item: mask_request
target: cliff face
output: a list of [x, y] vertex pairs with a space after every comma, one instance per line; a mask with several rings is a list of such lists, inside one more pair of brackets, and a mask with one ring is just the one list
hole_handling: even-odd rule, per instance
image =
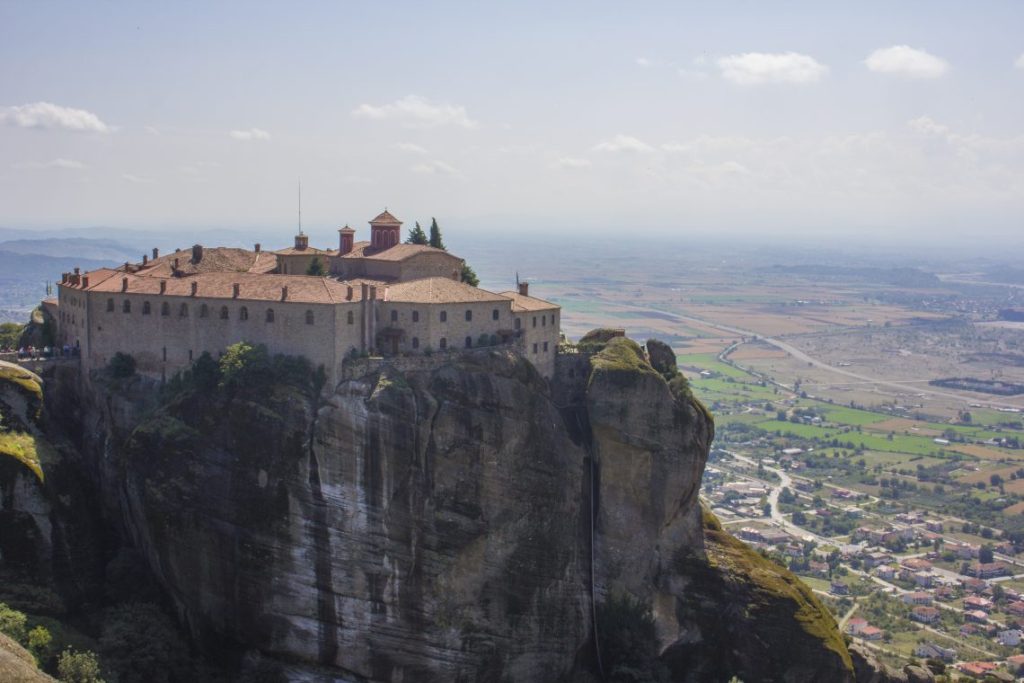
[[506, 351], [482, 350], [430, 367], [400, 371], [384, 364], [340, 385], [327, 397], [280, 383], [259, 392], [185, 392], [160, 406], [142, 379], [115, 385], [99, 378], [85, 385], [68, 373], [53, 379], [54, 404], [69, 431], [80, 437], [80, 462], [109, 512], [144, 556], [198, 644], [237, 645], [296, 680], [443, 681], [596, 681], [616, 663], [596, 658], [593, 631], [599, 607], [616, 596], [629, 596], [650, 608], [656, 636], [657, 670], [673, 681], [712, 680], [737, 673], [745, 680], [852, 680], [850, 659], [828, 613], [786, 572], [766, 562], [703, 519], [697, 494], [714, 427], [702, 407], [651, 367], [635, 343], [616, 339], [592, 359], [571, 359], [577, 388], [553, 393], [529, 363]]

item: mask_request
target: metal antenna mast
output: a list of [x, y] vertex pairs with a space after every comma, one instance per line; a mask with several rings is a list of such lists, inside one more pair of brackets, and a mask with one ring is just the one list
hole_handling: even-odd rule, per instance
[[298, 230], [300, 235], [302, 234], [301, 217], [301, 178], [299, 178], [298, 185]]

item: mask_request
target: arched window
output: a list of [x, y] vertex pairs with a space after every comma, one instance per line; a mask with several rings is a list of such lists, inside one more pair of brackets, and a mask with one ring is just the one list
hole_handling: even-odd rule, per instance
[[390, 313], [390, 318], [391, 322], [397, 322], [398, 320], [398, 311], [393, 309]]
[[521, 329], [521, 325], [522, 321], [521, 318], [516, 318], [514, 322], [514, 328], [517, 330]]
[[414, 349], [418, 349], [419, 347], [419, 341], [418, 337], [412, 337], [411, 344], [412, 342], [412, 348]]
[[472, 337], [470, 336], [466, 336], [465, 339], [465, 347], [468, 348], [472, 347]]
[[165, 317], [170, 315], [170, 308], [169, 303], [165, 301], [161, 306], [161, 315]]
[[188, 306], [186, 303], [182, 303], [179, 308], [179, 317], [189, 317], [189, 312]]
[[439, 348], [442, 349], [446, 349], [447, 347], [447, 342], [446, 338], [442, 337], [439, 341]]
[[242, 306], [239, 311], [239, 319], [244, 321], [248, 319], [248, 311], [246, 306]]
[[467, 321], [471, 321], [472, 319], [472, 311], [470, 310], [466, 310], [465, 313], [465, 320]]
[[266, 310], [265, 321], [268, 323], [273, 323], [275, 320], [275, 314], [273, 308], [269, 308]]
[[305, 321], [307, 325], [314, 325], [314, 314], [312, 310], [307, 310], [305, 314]]
[[122, 309], [123, 313], [130, 313], [131, 311], [131, 305], [130, 300], [126, 299], [125, 298], [122, 305]]
[[149, 301], [144, 301], [143, 304], [142, 314], [145, 315], [149, 315], [151, 312], [151, 306]]
[[412, 314], [412, 322], [417, 323], [419, 322], [419, 312], [417, 311], [413, 311]]
[[220, 319], [225, 320], [229, 318], [229, 311], [227, 306], [222, 306], [220, 310]]
[[447, 320], [447, 312], [445, 311], [441, 311], [440, 314], [440, 322], [446, 322]]
[[209, 309], [207, 304], [203, 303], [200, 308], [200, 318], [204, 318], [208, 317], [209, 313]]
[[109, 312], [113, 312], [115, 307], [113, 298], [108, 298], [106, 306], [106, 311]]
[[353, 311], [348, 311], [347, 314], [347, 324], [352, 325], [354, 324], [354, 315]]
[[493, 309], [492, 314], [492, 320], [496, 320], [495, 321], [499, 320], [499, 310], [497, 309]]

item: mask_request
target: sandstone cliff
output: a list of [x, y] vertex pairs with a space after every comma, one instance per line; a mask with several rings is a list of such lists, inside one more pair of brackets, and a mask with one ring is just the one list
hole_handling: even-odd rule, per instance
[[637, 344], [615, 338], [594, 355], [566, 359], [559, 380], [550, 388], [529, 363], [508, 352], [487, 349], [456, 355], [434, 366], [374, 364], [326, 394], [300, 382], [270, 384], [257, 391], [186, 388], [157, 397], [156, 387], [141, 379], [81, 381], [69, 367], [54, 374], [47, 389], [50, 413], [77, 442], [78, 453], [66, 456], [95, 490], [105, 515], [141, 553], [197, 645], [246, 653], [243, 666], [275, 671], [291, 680], [411, 681], [592, 681], [616, 678], [616, 629], [594, 633], [604, 606], [624, 596], [649, 611], [652, 645], [651, 680], [702, 680], [853, 681], [851, 660], [831, 618], [799, 581], [728, 536], [699, 508], [698, 489], [713, 432], [711, 417], [661, 362], [656, 371]]

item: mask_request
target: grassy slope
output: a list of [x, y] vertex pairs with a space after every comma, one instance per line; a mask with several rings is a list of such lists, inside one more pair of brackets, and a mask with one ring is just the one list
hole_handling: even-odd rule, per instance
[[709, 563], [734, 575], [745, 577], [753, 586], [773, 597], [793, 604], [795, 611], [794, 615], [801, 628], [810, 636], [821, 641], [824, 647], [838, 655], [846, 668], [852, 670], [852, 662], [843, 638], [833, 617], [814, 595], [809, 587], [794, 574], [763, 557], [748, 546], [724, 531], [717, 519], [705, 509], [703, 513]]
[[[0, 421], [0, 456], [8, 456], [14, 458], [27, 467], [42, 481], [44, 477], [41, 461], [43, 445], [38, 443], [34, 436]], [[41, 406], [42, 398], [41, 380], [34, 374], [14, 364], [0, 361], [0, 390], [10, 387], [25, 396], [29, 406]], [[24, 419], [35, 419], [36, 415], [26, 415]]]

